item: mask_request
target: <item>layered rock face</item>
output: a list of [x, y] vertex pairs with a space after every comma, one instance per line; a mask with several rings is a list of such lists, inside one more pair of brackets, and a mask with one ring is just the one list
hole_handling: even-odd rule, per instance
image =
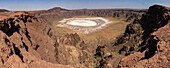
[[[123, 36], [119, 38], [117, 42], [113, 45], [118, 45], [123, 44], [124, 46], [120, 51], [120, 53], [124, 52], [125, 54], [125, 55], [129, 55], [126, 57], [121, 60], [119, 66], [117, 67], [132, 67], [139, 68], [154, 67], [152, 68], [159, 67], [170, 67], [170, 61], [169, 63], [170, 57], [170, 48], [170, 42], [170, 8], [163, 6], [157, 5], [153, 5], [155, 6], [151, 6], [146, 14], [144, 14], [140, 20], [137, 20], [127, 26], [127, 28]], [[139, 51], [132, 54], [131, 55], [128, 54], [133, 53], [134, 50]]]
[[0, 21], [0, 60], [0, 68], [48, 68], [46, 67], [54, 68], [58, 67], [65, 68], [72, 68], [72, 66], [61, 65], [59, 64], [53, 64], [58, 62], [54, 61], [56, 60], [55, 55], [55, 47], [52, 45], [55, 45], [55, 41], [51, 39], [47, 33], [50, 28], [46, 25], [42, 24], [33, 16], [23, 12], [15, 15], [13, 17], [9, 17], [4, 19]]
[[31, 12], [39, 19], [40, 19], [41, 22], [45, 22], [50, 24], [58, 19], [69, 18], [75, 16], [91, 16], [106, 17], [119, 17], [125, 19], [125, 21], [130, 22], [137, 18], [137, 19], [140, 18], [141, 18], [142, 14], [146, 12], [148, 10], [141, 10], [125, 9], [104, 9], [88, 10], [68, 10], [57, 7], [58, 8], [55, 8], [43, 11]]

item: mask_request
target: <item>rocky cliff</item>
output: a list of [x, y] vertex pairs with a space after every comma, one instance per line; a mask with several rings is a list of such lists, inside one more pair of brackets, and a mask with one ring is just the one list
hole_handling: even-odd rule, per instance
[[26, 12], [16, 12], [14, 13], [8, 13], [11, 15], [5, 16], [7, 17], [1, 19], [0, 22], [0, 40], [1, 38], [0, 45], [1, 43], [0, 52], [0, 68], [49, 68], [47, 67], [53, 68], [57, 68], [55, 67], [62, 68], [74, 68], [72, 67], [79, 68], [79, 67], [83, 68], [87, 67], [90, 68], [94, 67], [94, 59], [93, 55], [88, 49], [84, 41], [80, 39], [79, 35], [77, 33], [73, 34], [58, 34], [54, 32], [53, 31], [53, 27], [52, 27], [46, 23], [41, 23], [37, 18], [30, 14]]
[[141, 18], [142, 14], [146, 12], [148, 10], [143, 10], [127, 9], [95, 9], [79, 10], [68, 10], [57, 7], [55, 8], [43, 11], [31, 12], [39, 19], [41, 20], [39, 21], [45, 22], [50, 24], [58, 19], [68, 18], [76, 16], [92, 16], [107, 17], [118, 17], [124, 19], [125, 19], [126, 22], [130, 22], [137, 18], [137, 19], [140, 18]]
[[46, 68], [48, 67], [53, 68], [58, 67], [65, 68], [72, 68], [72, 66], [61, 65], [59, 64], [55, 64], [53, 63], [57, 63], [55, 57], [54, 52], [55, 54], [55, 49], [54, 44], [55, 46], [55, 41], [51, 39], [47, 33], [50, 27], [39, 22], [38, 21], [35, 17], [24, 12], [13, 13], [15, 15], [4, 19], [0, 21], [0, 60], [0, 68]]
[[[135, 21], [127, 26], [126, 30], [123, 36], [119, 37], [117, 41], [115, 42], [114, 46], [124, 45], [123, 46], [121, 50], [120, 48], [119, 54], [123, 53], [128, 57], [123, 58], [120, 62], [119, 67], [132, 67], [139, 68], [154, 67], [152, 68], [159, 67], [169, 67], [170, 61], [169, 63], [170, 55], [169, 51], [170, 39], [170, 28], [170, 8], [163, 6], [158, 5], [154, 5], [150, 7], [147, 13], [143, 14], [141, 19]], [[136, 51], [138, 52], [133, 52]], [[131, 54], [132, 53], [134, 54]], [[128, 55], [130, 56], [127, 56]]]

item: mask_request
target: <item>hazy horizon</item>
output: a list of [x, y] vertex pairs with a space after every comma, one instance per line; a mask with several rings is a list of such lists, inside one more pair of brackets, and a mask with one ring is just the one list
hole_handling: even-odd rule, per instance
[[85, 9], [83, 8], [90, 9], [120, 9], [124, 8], [131, 9], [148, 9], [148, 7], [152, 5], [157, 4], [165, 6], [170, 7], [170, 0], [0, 0], [0, 9], [6, 9], [12, 11], [24, 11], [41, 10], [45, 10], [55, 7], [59, 7], [67, 9]]

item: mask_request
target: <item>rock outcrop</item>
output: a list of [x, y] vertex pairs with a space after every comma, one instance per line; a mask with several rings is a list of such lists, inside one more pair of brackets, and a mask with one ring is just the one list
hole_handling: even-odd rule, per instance
[[58, 45], [56, 45], [56, 50], [55, 48], [56, 54], [56, 61], [61, 64], [66, 64], [64, 65], [68, 64], [74, 66], [76, 68], [92, 68], [95, 64], [93, 62], [94, 58], [92, 56], [91, 58], [91, 53], [89, 53], [87, 46], [84, 42], [84, 41], [80, 39], [79, 35], [76, 33], [74, 34], [65, 34], [61, 36], [58, 36], [57, 39]]
[[54, 68], [58, 67], [65, 68], [73, 68], [72, 66], [68, 66], [59, 64], [55, 64], [58, 63], [54, 60], [56, 60], [55, 55], [55, 47], [52, 45], [55, 45], [55, 41], [50, 38], [48, 34], [47, 34], [50, 27], [39, 22], [38, 21], [35, 17], [25, 12], [19, 12], [15, 14], [14, 15], [14, 16], [6, 18], [0, 21], [0, 60], [0, 68], [48, 68], [46, 67]]
[[[169, 64], [170, 64], [169, 60], [170, 58], [169, 54], [170, 56], [169, 50], [170, 52], [170, 34], [170, 8], [163, 6], [157, 5], [153, 5], [155, 6], [151, 6], [146, 14], [144, 14], [140, 20], [135, 21], [127, 26], [127, 28], [123, 36], [119, 38], [117, 42], [113, 45], [120, 45], [120, 44], [124, 45], [129, 48], [125, 49], [121, 49], [121, 51], [125, 52], [128, 56], [122, 59], [118, 67], [132, 67], [139, 68], [154, 67], [152, 68], [159, 67], [170, 67]], [[134, 52], [134, 54], [129, 55], [131, 52], [132, 54], [135, 49], [138, 52]], [[133, 47], [133, 50], [131, 50], [130, 47]]]

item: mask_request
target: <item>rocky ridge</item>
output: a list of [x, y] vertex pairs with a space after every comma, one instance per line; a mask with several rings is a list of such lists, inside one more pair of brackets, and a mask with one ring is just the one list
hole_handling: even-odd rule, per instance
[[130, 22], [137, 18], [138, 19], [140, 19], [143, 13], [144, 13], [148, 10], [143, 10], [127, 9], [95, 9], [79, 10], [68, 10], [61, 8], [57, 7], [55, 8], [43, 11], [32, 12], [30, 12], [34, 15], [42, 22], [43, 22], [51, 24], [57, 20], [55, 19], [60, 19], [60, 20], [64, 18], [70, 18], [76, 16], [91, 16], [106, 17], [118, 17], [124, 19], [125, 19], [126, 22]]
[[[0, 66], [1, 66], [0, 68], [38, 68], [36, 67], [45, 68], [49, 67], [53, 68], [57, 67], [66, 68], [74, 68], [71, 66], [64, 65], [58, 64], [53, 64], [57, 61], [53, 61], [55, 60], [54, 54], [50, 54], [53, 53], [54, 53], [54, 46], [53, 46], [55, 42], [47, 35], [47, 32], [49, 27], [38, 22], [37, 18], [36, 18], [33, 16], [23, 12], [17, 14], [12, 17], [9, 17], [4, 19], [0, 21], [0, 42]], [[46, 46], [47, 45], [49, 46]]]
[[[136, 20], [132, 23], [128, 25], [125, 32], [123, 36], [119, 37], [117, 41], [115, 42], [114, 46], [124, 45], [121, 50], [120, 48], [119, 54], [123, 53], [128, 57], [123, 58], [120, 62], [119, 67], [133, 67], [137, 68], [152, 67], [169, 67], [169, 59], [170, 57], [168, 51], [169, 53], [169, 47], [170, 37], [169, 33], [170, 21], [170, 8], [163, 6], [158, 5], [154, 5], [149, 8], [148, 12], [144, 14], [140, 20]], [[133, 51], [138, 51], [136, 52]], [[132, 53], [134, 54], [131, 54]], [[129, 55], [130, 54], [132, 55]], [[127, 56], [128, 55], [130, 56]]]

